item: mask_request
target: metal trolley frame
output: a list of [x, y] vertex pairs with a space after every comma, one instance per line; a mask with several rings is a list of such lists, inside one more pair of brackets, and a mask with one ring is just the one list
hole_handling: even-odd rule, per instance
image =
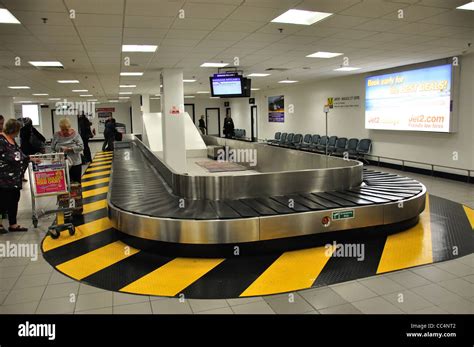
[[[38, 226], [38, 220], [42, 217], [52, 214], [56, 214], [56, 219], [51, 226], [48, 227], [48, 233], [53, 239], [57, 239], [62, 231], [68, 230], [71, 236], [75, 234], [75, 228], [73, 224], [65, 221], [65, 213], [72, 212], [74, 205], [74, 199], [70, 199], [70, 188], [69, 167], [67, 159], [64, 153], [49, 153], [47, 154], [39, 154], [30, 156], [31, 160], [28, 167], [29, 178], [31, 190], [32, 210], [32, 221], [35, 228]], [[58, 207], [57, 209], [49, 210], [37, 210], [37, 204], [36, 199], [44, 197], [49, 197], [62, 195], [69, 194], [69, 208], [64, 208]]]

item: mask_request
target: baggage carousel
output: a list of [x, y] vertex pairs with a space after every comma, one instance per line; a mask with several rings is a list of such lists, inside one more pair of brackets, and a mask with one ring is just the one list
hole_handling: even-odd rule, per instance
[[209, 246], [245, 244], [278, 240], [282, 241], [324, 233], [358, 229], [376, 229], [403, 230], [417, 223], [419, 214], [425, 209], [426, 188], [419, 182], [403, 176], [364, 169], [360, 162], [289, 149], [277, 148], [266, 145], [209, 137], [205, 137], [206, 144], [224, 146], [228, 149], [255, 150], [258, 159], [254, 174], [238, 175], [206, 175], [200, 176], [176, 173], [138, 139], [132, 136], [120, 143], [115, 150], [108, 195], [108, 214], [114, 228], [138, 240], [180, 245]]

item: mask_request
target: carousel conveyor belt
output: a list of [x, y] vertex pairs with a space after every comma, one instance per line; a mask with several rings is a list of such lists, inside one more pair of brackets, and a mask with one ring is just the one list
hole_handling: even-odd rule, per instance
[[[426, 189], [421, 183], [403, 176], [364, 169], [363, 182], [361, 186], [349, 190], [306, 193], [231, 200], [193, 200], [174, 195], [162, 177], [139, 148], [133, 146], [129, 148], [116, 148], [114, 157], [108, 198], [109, 208], [109, 216], [119, 230], [142, 238], [174, 242], [205, 243], [235, 242], [236, 237], [232, 236], [233, 230], [239, 234], [243, 233], [242, 229], [250, 229], [245, 237], [237, 237], [237, 241], [245, 242], [273, 238], [278, 225], [284, 228], [286, 224], [292, 230], [287, 234], [283, 233], [284, 237], [312, 233], [308, 225], [335, 211], [354, 211], [352, 221], [333, 227], [323, 228], [318, 224], [315, 233], [354, 227], [365, 227], [364, 221], [355, 221], [354, 213], [360, 220], [364, 215], [368, 226], [393, 223], [415, 217], [423, 210]], [[400, 211], [404, 202], [410, 202], [413, 211]], [[194, 229], [198, 235], [187, 236], [184, 229]], [[226, 236], [208, 236], [206, 229]], [[293, 225], [301, 227], [293, 230]], [[122, 151], [127, 151], [127, 155], [123, 155]], [[266, 235], [265, 230], [272, 230]], [[210, 224], [199, 224], [206, 221]], [[369, 212], [372, 207], [373, 215]], [[398, 210], [393, 206], [398, 205]]]

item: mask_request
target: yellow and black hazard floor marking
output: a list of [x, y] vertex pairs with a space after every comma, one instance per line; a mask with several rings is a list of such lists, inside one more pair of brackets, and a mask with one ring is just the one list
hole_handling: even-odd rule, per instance
[[[57, 241], [46, 235], [42, 245], [45, 259], [59, 271], [76, 280], [108, 290], [147, 295], [172, 296], [183, 294], [189, 298], [230, 298], [276, 294], [327, 285], [460, 257], [474, 252], [474, 211], [468, 207], [442, 198], [430, 195], [423, 213], [418, 224], [408, 230], [392, 234], [372, 232], [364, 235], [345, 232], [343, 237], [335, 240], [338, 244], [299, 250], [254, 256], [225, 258], [195, 258], [169, 257], [134, 248], [127, 243], [127, 236], [114, 229], [107, 216], [107, 195], [112, 157], [112, 153], [98, 153], [82, 177], [84, 215], [75, 221], [76, 233], [73, 237], [64, 232]], [[353, 256], [338, 257], [336, 248], [347, 245], [359, 244], [364, 246], [363, 259]]]

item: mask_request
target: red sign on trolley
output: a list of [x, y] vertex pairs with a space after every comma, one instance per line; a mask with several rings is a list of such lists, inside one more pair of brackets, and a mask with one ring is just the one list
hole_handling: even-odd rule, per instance
[[34, 172], [34, 176], [36, 191], [36, 195], [54, 194], [63, 193], [67, 191], [67, 185], [65, 173], [65, 169], [54, 169], [56, 170], [40, 171]]

